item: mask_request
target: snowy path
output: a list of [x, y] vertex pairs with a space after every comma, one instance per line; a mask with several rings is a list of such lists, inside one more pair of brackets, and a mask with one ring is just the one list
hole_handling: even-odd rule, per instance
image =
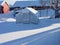
[[[54, 24], [50, 26], [43, 28], [32, 30], [24, 31], [20, 31], [8, 33], [0, 34], [0, 43], [4, 43], [10, 41], [22, 38], [36, 34], [40, 33], [54, 29], [59, 28], [60, 28], [60, 23], [56, 24]], [[7, 37], [8, 37], [8, 38], [7, 39]]]

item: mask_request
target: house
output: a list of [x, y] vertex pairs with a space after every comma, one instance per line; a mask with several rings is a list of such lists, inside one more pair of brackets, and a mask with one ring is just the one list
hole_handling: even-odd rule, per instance
[[6, 1], [3, 1], [0, 6], [0, 13], [8, 13], [9, 11], [9, 7]]

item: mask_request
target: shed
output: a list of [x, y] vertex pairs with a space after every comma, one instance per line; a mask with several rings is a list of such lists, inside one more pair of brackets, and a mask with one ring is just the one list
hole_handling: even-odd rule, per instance
[[16, 22], [19, 23], [31, 23], [38, 24], [39, 22], [39, 16], [38, 11], [35, 10], [35, 9], [27, 7], [27, 8], [20, 10], [18, 14], [16, 14]]

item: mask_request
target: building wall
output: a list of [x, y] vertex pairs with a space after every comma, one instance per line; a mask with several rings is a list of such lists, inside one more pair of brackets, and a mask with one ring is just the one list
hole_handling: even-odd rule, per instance
[[7, 3], [5, 1], [2, 6], [3, 6], [3, 11], [4, 13], [8, 13], [9, 11], [9, 7]]

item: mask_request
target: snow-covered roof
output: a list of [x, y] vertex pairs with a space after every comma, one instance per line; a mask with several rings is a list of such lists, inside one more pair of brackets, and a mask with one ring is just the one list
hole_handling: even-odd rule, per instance
[[38, 11], [32, 8], [27, 7], [26, 9], [27, 9], [33, 13], [36, 14]]
[[38, 11], [32, 8], [28, 7], [27, 7], [24, 9], [15, 11], [18, 12], [29, 13], [30, 12], [34, 14], [37, 14], [38, 12]]
[[3, 0], [6, 1], [8, 5], [15, 5], [13, 4], [17, 1], [15, 0]]
[[[34, 5], [35, 6], [40, 6], [41, 4], [41, 0], [3, 0], [5, 1], [9, 4], [7, 5], [12, 5], [16, 7], [17, 6], [29, 6], [27, 5], [32, 6]], [[50, 3], [50, 0], [42, 0], [44, 1], [49, 4], [46, 5], [50, 5], [49, 1]], [[47, 1], [48, 2], [46, 2], [46, 1]]]
[[[18, 3], [16, 2], [20, 3], [17, 5], [21, 4], [21, 2], [25, 2], [25, 1], [29, 2], [32, 1], [30, 2], [36, 1], [38, 0], [3, 0], [5, 1], [9, 4], [7, 5], [14, 5]], [[22, 3], [22, 4], [23, 4], [24, 3]]]
[[[26, 7], [24, 6], [37, 6], [35, 5], [39, 6], [40, 4], [39, 5], [40, 2], [39, 1], [31, 0], [11, 0], [13, 1], [9, 0], [3, 0], [6, 2], [7, 2], [8, 5], [16, 7], [20, 6], [24, 7], [22, 6]], [[1, 4], [3, 1], [0, 1], [0, 5]]]
[[32, 6], [40, 6], [40, 2], [38, 1], [16, 1], [13, 6], [16, 7], [21, 7]]

